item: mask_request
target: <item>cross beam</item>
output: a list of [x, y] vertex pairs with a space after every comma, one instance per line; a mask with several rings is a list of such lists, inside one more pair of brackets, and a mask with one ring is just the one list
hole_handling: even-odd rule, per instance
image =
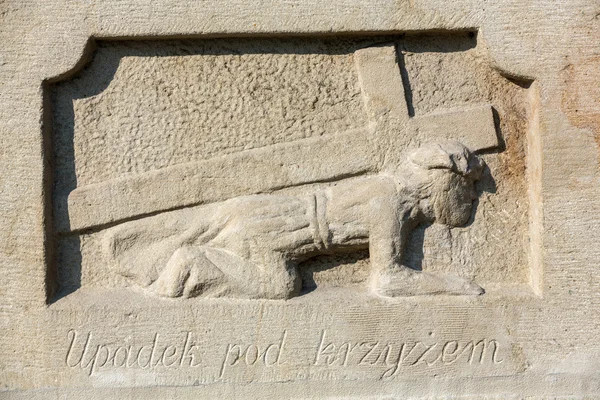
[[57, 201], [56, 204], [67, 204], [67, 209], [57, 209], [57, 231], [65, 233], [100, 227], [143, 216], [184, 207], [215, 202], [242, 195], [270, 192], [285, 187], [336, 180], [361, 174], [378, 172], [388, 163], [397, 162], [402, 153], [425, 142], [443, 139], [456, 139], [475, 152], [499, 146], [491, 106], [486, 104], [438, 111], [418, 117], [409, 117], [396, 51], [393, 45], [361, 49], [355, 52], [354, 57], [369, 123], [361, 128], [319, 137], [284, 143], [203, 160], [186, 163], [144, 173], [128, 175], [112, 180], [80, 187], [73, 190], [65, 201]]

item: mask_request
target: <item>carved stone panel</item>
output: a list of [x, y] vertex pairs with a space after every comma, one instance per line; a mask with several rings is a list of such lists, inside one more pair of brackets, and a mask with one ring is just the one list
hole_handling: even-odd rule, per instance
[[199, 3], [186, 0], [71, 2], [50, 1], [0, 5], [0, 124], [4, 136], [0, 198], [3, 280], [0, 284], [0, 398], [511, 398], [560, 397], [593, 398], [600, 395], [598, 324], [599, 201], [597, 68], [597, 7], [586, 0], [570, 5], [469, 2], [437, 3], [425, 0], [384, 2], [262, 2], [251, 6], [234, 1]]
[[53, 205], [57, 240], [57, 297], [92, 287], [112, 288], [141, 287], [160, 296], [288, 298], [314, 290], [316, 285], [376, 287], [379, 273], [409, 273], [413, 279], [433, 281], [416, 284], [403, 275], [398, 279], [412, 288], [394, 289], [395, 296], [447, 293], [462, 294], [519, 287], [533, 293], [527, 243], [528, 230], [525, 155], [529, 82], [512, 82], [483, 61], [488, 54], [474, 34], [334, 38], [246, 39], [99, 43], [86, 67], [65, 81], [52, 84], [54, 171]]

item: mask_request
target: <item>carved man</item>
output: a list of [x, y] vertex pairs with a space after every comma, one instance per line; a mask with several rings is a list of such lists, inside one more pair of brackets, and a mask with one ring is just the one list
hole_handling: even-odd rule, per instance
[[368, 248], [372, 269], [369, 283], [372, 290], [381, 295], [393, 297], [442, 293], [449, 294], [480, 294], [484, 291], [478, 286], [455, 276], [439, 275], [413, 270], [400, 264], [409, 232], [422, 222], [436, 222], [452, 226], [464, 225], [469, 220], [476, 195], [474, 183], [481, 176], [482, 162], [459, 142], [448, 141], [425, 146], [409, 154], [407, 161], [396, 170], [338, 182], [325, 189], [299, 196], [268, 194], [237, 197], [224, 202], [177, 211], [123, 224], [110, 230], [106, 237], [107, 251], [119, 272], [159, 295], [169, 297], [192, 296], [285, 299], [298, 295], [300, 287], [297, 263], [317, 255], [354, 251]]

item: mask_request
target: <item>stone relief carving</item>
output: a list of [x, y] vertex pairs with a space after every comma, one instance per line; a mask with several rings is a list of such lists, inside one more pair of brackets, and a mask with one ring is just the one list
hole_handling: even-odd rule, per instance
[[300, 283], [297, 267], [299, 262], [313, 256], [368, 248], [372, 265], [370, 283], [372, 291], [385, 296], [407, 296], [429, 294], [482, 294], [483, 288], [457, 277], [440, 275], [412, 270], [400, 264], [408, 233], [422, 222], [436, 222], [458, 227], [468, 221], [476, 195], [474, 183], [481, 175], [482, 161], [456, 140], [426, 145], [410, 153], [408, 159], [397, 170], [344, 181], [306, 196], [290, 196], [271, 194], [244, 196], [178, 213], [175, 217], [161, 215], [123, 224], [109, 230], [106, 237], [106, 250], [118, 265], [118, 272], [132, 279], [156, 294], [169, 297], [191, 297], [195, 296], [280, 299], [291, 298], [299, 293]]
[[478, 295], [485, 291], [476, 284], [452, 274], [417, 271], [402, 263], [410, 233], [421, 224], [435, 222], [450, 227], [464, 226], [470, 218], [477, 195], [474, 186], [485, 164], [476, 154], [498, 148], [498, 142], [492, 106], [488, 104], [471, 104], [458, 108], [442, 108], [416, 116], [410, 112], [395, 45], [379, 45], [358, 50], [352, 53], [368, 124], [358, 128], [211, 157], [83, 185], [57, 197], [56, 230], [65, 235], [102, 231], [99, 248], [118, 274], [157, 295], [167, 297], [218, 297], [286, 299], [300, 294], [302, 284], [297, 264], [320, 255], [333, 255], [369, 250], [371, 267], [367, 285], [372, 292], [389, 297], [439, 294]]

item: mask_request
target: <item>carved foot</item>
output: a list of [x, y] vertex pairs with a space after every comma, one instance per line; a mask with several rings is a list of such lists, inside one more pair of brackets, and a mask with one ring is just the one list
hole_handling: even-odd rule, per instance
[[397, 271], [381, 273], [373, 283], [373, 288], [376, 293], [382, 296], [389, 297], [395, 297], [442, 294], [449, 295], [480, 295], [484, 293], [484, 289], [477, 285], [462, 278], [448, 275], [441, 275], [407, 269], [402, 269]]
[[221, 270], [212, 263], [206, 256], [204, 251], [200, 248], [188, 247], [182, 247], [173, 254], [166, 266], [165, 270], [161, 273], [159, 277], [148, 289], [160, 296], [167, 297], [182, 297], [186, 298], [198, 296], [202, 294], [208, 294], [210, 290], [224, 284], [225, 277]]

